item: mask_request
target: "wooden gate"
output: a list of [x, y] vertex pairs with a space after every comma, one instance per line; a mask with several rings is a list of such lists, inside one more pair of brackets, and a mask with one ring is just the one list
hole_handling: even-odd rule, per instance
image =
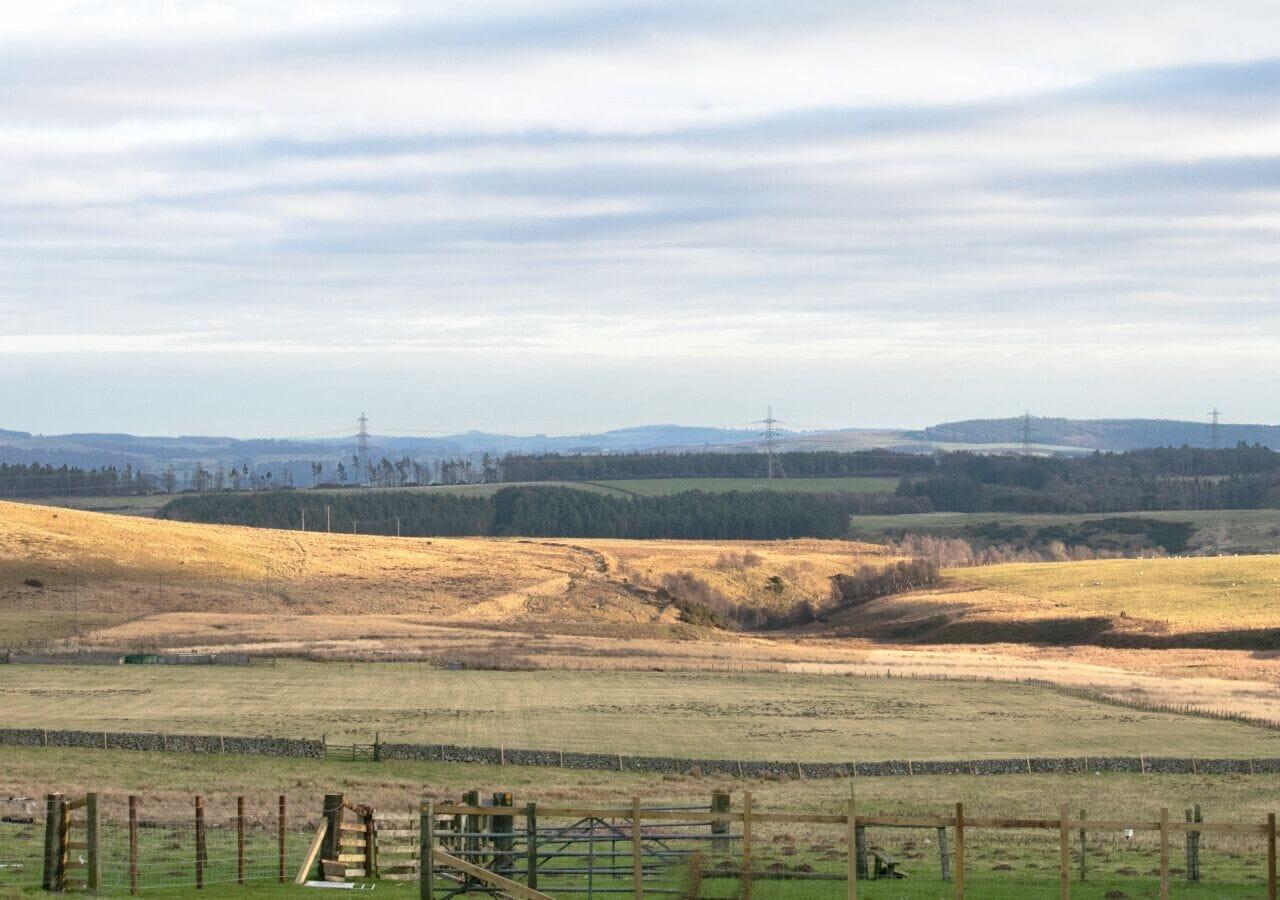
[[[61, 794], [47, 795], [46, 808], [45, 857], [42, 887], [47, 891], [60, 892], [71, 890], [96, 891], [99, 887], [101, 870], [98, 841], [98, 794], [89, 793], [80, 798], [68, 800]], [[84, 873], [73, 877], [76, 872]]]

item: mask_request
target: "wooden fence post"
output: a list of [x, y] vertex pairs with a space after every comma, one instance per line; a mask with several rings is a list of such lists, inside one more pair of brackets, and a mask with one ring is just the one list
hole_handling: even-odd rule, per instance
[[856, 803], [855, 798], [851, 797], [847, 800], [846, 823], [847, 859], [847, 900], [857, 900], [857, 842], [856, 838], [857, 830]]
[[526, 834], [527, 856], [527, 884], [532, 889], [537, 890], [537, 869], [538, 839], [536, 803], [531, 802], [526, 805]]
[[1275, 813], [1269, 813], [1267, 820], [1267, 858], [1268, 880], [1268, 900], [1278, 900], [1277, 895], [1277, 826]]
[[951, 862], [946, 827], [938, 827], [937, 832], [940, 861], [941, 878], [943, 882], [951, 880]]
[[1168, 900], [1170, 883], [1169, 874], [1169, 812], [1167, 807], [1162, 807], [1160, 813], [1160, 894], [1161, 900]]
[[278, 878], [280, 883], [285, 883], [286, 877], [286, 795], [281, 794], [278, 799]]
[[131, 794], [128, 798], [128, 834], [129, 856], [129, 873], [130, 895], [136, 895], [138, 890], [138, 798]]
[[434, 835], [434, 813], [432, 801], [426, 800], [421, 803], [420, 810], [420, 849], [419, 864], [420, 900], [432, 900], [433, 896], [434, 870], [433, 851], [435, 842]]
[[198, 890], [203, 888], [205, 857], [205, 825], [203, 797], [198, 795], [194, 798], [195, 808], [195, 848], [196, 856], [195, 879], [195, 886]]
[[237, 875], [236, 880], [237, 884], [244, 884], [245, 815], [244, 796], [237, 796], [236, 801], [237, 865]]
[[965, 880], [965, 853], [964, 812], [963, 803], [957, 803], [955, 809], [955, 839], [953, 885], [953, 896], [958, 900], [963, 900]]
[[636, 795], [632, 800], [631, 830], [632, 858], [634, 893], [636, 900], [642, 900], [644, 891], [643, 884], [642, 835], [641, 809], [640, 798]]
[[325, 794], [323, 808], [323, 816], [328, 825], [320, 851], [321, 870], [325, 860], [336, 861], [341, 851], [341, 826], [343, 815], [344, 794]]
[[752, 844], [752, 794], [744, 791], [743, 802], [742, 856], [742, 871], [740, 881], [740, 895], [743, 900], [751, 900], [752, 875], [751, 866]]
[[1068, 819], [1069, 815], [1066, 803], [1060, 805], [1059, 833], [1060, 855], [1060, 894], [1061, 900], [1069, 900], [1070, 894], [1070, 853]]
[[1084, 882], [1086, 879], [1086, 874], [1087, 870], [1086, 865], [1087, 843], [1086, 832], [1084, 821], [1086, 817], [1086, 811], [1082, 808], [1079, 814], [1081, 825], [1079, 831], [1080, 855], [1079, 881]]
[[366, 878], [373, 879], [378, 879], [378, 869], [377, 838], [375, 824], [374, 811], [372, 806], [366, 806], [363, 816], [363, 820], [365, 843], [365, 868]]
[[[731, 796], [729, 792], [717, 790], [712, 792], [710, 810], [712, 814], [723, 814], [729, 812], [731, 804]], [[713, 821], [710, 827], [712, 835], [727, 835], [730, 830], [728, 821]], [[725, 839], [712, 840], [712, 848], [714, 852], [726, 852], [729, 848], [729, 841]]]
[[56, 891], [59, 883], [59, 866], [61, 841], [59, 832], [62, 815], [63, 795], [51, 792], [46, 799], [46, 818], [44, 864], [42, 887], [45, 891]]
[[87, 891], [95, 892], [99, 889], [101, 869], [100, 856], [98, 802], [98, 793], [87, 793], [85, 801], [86, 833], [86, 873], [85, 884]]

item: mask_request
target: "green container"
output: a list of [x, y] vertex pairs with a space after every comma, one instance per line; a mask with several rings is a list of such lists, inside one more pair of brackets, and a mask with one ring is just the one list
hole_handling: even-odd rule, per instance
[[139, 654], [129, 654], [124, 657], [124, 664], [137, 664], [141, 665], [152, 664], [160, 664], [162, 657], [158, 654], [143, 653]]

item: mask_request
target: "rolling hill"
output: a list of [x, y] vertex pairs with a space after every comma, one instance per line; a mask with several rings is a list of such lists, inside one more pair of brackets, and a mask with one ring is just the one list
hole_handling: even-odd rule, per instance
[[664, 632], [685, 628], [662, 585], [678, 574], [735, 602], [783, 609], [800, 600], [826, 596], [831, 575], [889, 559], [881, 547], [842, 541], [809, 540], [764, 542], [392, 538], [193, 524], [0, 502], [0, 609], [56, 616], [65, 628], [73, 613], [130, 618], [177, 612], [308, 615], [421, 615], [440, 621], [521, 623], [561, 631], [657, 626]]

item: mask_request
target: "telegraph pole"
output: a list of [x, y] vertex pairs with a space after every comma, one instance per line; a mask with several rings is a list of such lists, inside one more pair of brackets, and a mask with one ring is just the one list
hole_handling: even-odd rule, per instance
[[327, 533], [331, 532], [331, 508], [329, 505], [325, 505], [325, 511], [326, 531]]
[[300, 507], [301, 521], [301, 529], [304, 533], [306, 530], [306, 514], [305, 507]]

